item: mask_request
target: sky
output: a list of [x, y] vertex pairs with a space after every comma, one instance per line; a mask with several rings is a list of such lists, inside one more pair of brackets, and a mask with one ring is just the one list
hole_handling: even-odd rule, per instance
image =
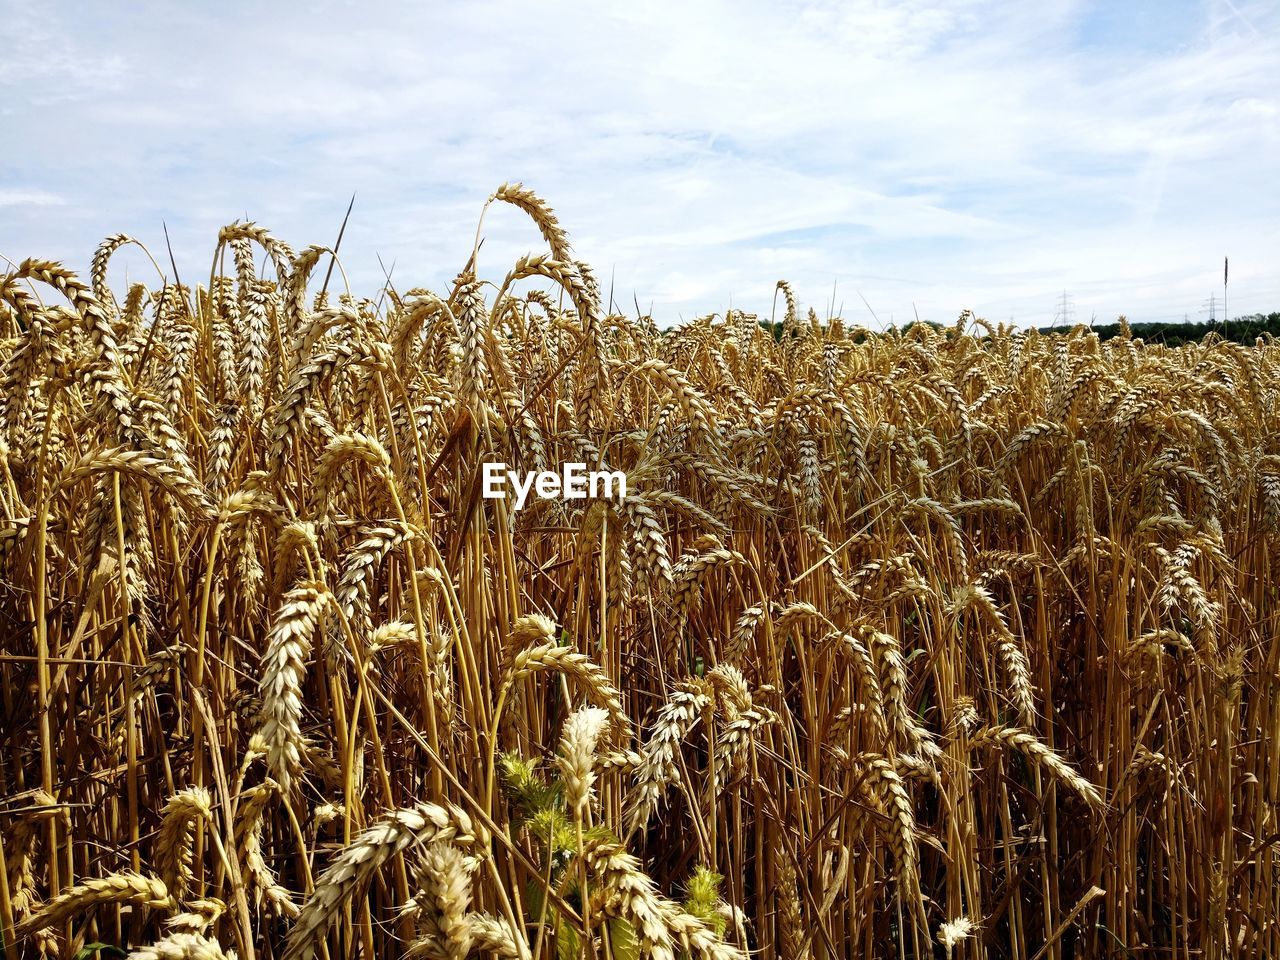
[[[1065, 295], [1071, 321], [1207, 319], [1211, 295], [1221, 318], [1223, 256], [1230, 256], [1229, 315], [1280, 309], [1280, 3], [1227, 0], [1143, 2], [896, 2], [764, 0], [602, 3], [270, 3], [0, 3], [8, 40], [0, 60], [0, 256], [53, 258], [83, 270], [102, 236], [122, 231], [142, 240], [166, 267], [165, 226], [182, 277], [207, 276], [219, 226], [250, 217], [296, 247], [334, 241], [353, 192], [356, 198], [339, 257], [353, 292], [375, 297], [389, 268], [396, 288], [445, 288], [470, 256], [483, 203], [500, 183], [521, 180], [552, 204], [571, 239], [623, 312], [650, 311], [661, 325], [732, 307], [770, 316], [776, 280], [790, 280], [802, 304], [872, 327], [919, 318], [948, 323], [966, 308], [990, 320], [1038, 326], [1058, 320]], [[479, 275], [499, 283], [516, 256], [546, 249], [522, 212], [500, 204], [485, 215]], [[140, 253], [121, 253], [110, 274], [115, 286], [154, 270]]]

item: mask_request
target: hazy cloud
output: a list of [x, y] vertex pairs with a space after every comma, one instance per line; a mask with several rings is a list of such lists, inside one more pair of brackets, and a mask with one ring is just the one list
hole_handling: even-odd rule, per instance
[[66, 202], [62, 197], [40, 190], [24, 190], [0, 188], [0, 207], [35, 206], [54, 206], [61, 205]]

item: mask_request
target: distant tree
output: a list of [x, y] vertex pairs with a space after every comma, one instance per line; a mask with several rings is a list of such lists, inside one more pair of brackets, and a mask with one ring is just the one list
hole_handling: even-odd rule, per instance
[[[1223, 323], [1146, 322], [1129, 324], [1131, 336], [1146, 342], [1174, 346], [1201, 341], [1211, 334], [1223, 339], [1250, 345], [1260, 336], [1280, 337], [1280, 312], [1240, 316]], [[1107, 324], [1094, 324], [1089, 328], [1104, 342], [1122, 334], [1119, 322]], [[773, 336], [775, 340], [781, 340], [783, 333], [783, 322], [759, 320], [759, 325]], [[918, 323], [947, 333], [952, 329], [933, 321], [912, 321], [899, 329], [905, 335]], [[1038, 328], [1042, 334], [1069, 333], [1074, 327], [1058, 325]], [[858, 334], [856, 341], [864, 340], [865, 334]]]
[[[1132, 337], [1151, 343], [1159, 343], [1174, 346], [1200, 341], [1211, 334], [1221, 338], [1244, 344], [1251, 344], [1260, 336], [1280, 337], [1280, 311], [1267, 314], [1255, 314], [1238, 317], [1224, 323], [1133, 323], [1129, 324]], [[1107, 340], [1119, 335], [1121, 331], [1120, 323], [1095, 325], [1090, 328], [1102, 340]], [[1071, 328], [1062, 326], [1039, 327], [1041, 333], [1068, 333]]]

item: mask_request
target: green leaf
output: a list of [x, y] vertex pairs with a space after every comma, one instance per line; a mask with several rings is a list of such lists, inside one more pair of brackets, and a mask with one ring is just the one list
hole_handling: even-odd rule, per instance
[[576, 931], [567, 923], [559, 923], [556, 930], [556, 952], [557, 960], [579, 960], [581, 953], [581, 943]]
[[525, 887], [525, 901], [527, 914], [532, 920], [536, 920], [542, 916], [544, 893], [541, 883], [537, 880], [529, 880]]
[[100, 942], [87, 943], [74, 954], [74, 960], [92, 960], [95, 954], [99, 954], [100, 958], [105, 957], [113, 957], [124, 958], [128, 955], [126, 951], [117, 946]]
[[607, 927], [610, 952], [610, 960], [640, 960], [639, 942], [634, 929], [628, 921], [619, 918], [615, 918], [608, 921]]

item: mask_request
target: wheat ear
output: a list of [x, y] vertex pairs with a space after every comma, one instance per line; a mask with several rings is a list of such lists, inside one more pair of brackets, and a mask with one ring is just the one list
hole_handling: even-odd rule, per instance
[[413, 950], [419, 955], [428, 955], [446, 960], [466, 960], [472, 949], [472, 932], [467, 920], [471, 899], [471, 881], [462, 852], [453, 843], [435, 842], [426, 848], [416, 873], [421, 890], [415, 897], [421, 927], [428, 935]]
[[659, 712], [648, 740], [641, 751], [641, 759], [635, 774], [635, 787], [627, 808], [625, 821], [628, 834], [644, 829], [659, 804], [665, 785], [679, 778], [679, 769], [676, 758], [682, 742], [689, 730], [710, 706], [712, 698], [706, 685], [691, 685], [673, 692]]
[[285, 597], [267, 639], [266, 650], [262, 659], [260, 689], [263, 722], [260, 732], [267, 749], [268, 770], [284, 792], [288, 792], [295, 774], [300, 770], [303, 741], [301, 730], [302, 688], [311, 641], [318, 617], [329, 597], [316, 585], [307, 584], [291, 590]]
[[590, 836], [583, 841], [580, 856], [597, 882], [615, 902], [617, 913], [632, 924], [639, 940], [641, 955], [657, 960], [675, 960], [674, 939], [668, 925], [668, 914], [652, 880], [641, 871], [639, 861], [611, 837]]
[[328, 929], [337, 919], [340, 908], [382, 865], [404, 851], [434, 841], [472, 842], [473, 838], [470, 817], [460, 808], [423, 802], [412, 807], [394, 811], [367, 829], [346, 846], [317, 880], [314, 893], [301, 909], [296, 922], [285, 941], [282, 960], [308, 960], [315, 955]]
[[610, 720], [609, 711], [599, 707], [586, 707], [572, 713], [564, 723], [557, 762], [564, 786], [566, 806], [582, 821], [592, 797], [595, 780], [596, 752], [597, 744], [606, 731]]
[[156, 838], [154, 864], [161, 880], [176, 899], [183, 899], [192, 880], [193, 832], [197, 822], [212, 822], [212, 804], [209, 791], [202, 787], [189, 787], [173, 795], [164, 807], [162, 826]]
[[971, 748], [990, 746], [1003, 746], [1017, 751], [1046, 771], [1052, 778], [1061, 782], [1082, 798], [1095, 813], [1101, 813], [1107, 805], [1097, 787], [1077, 772], [1055, 752], [1029, 732], [1013, 727], [989, 725], [972, 734], [969, 741]]
[[237, 960], [234, 951], [224, 951], [217, 942], [201, 935], [189, 932], [176, 932], [155, 943], [137, 948], [128, 955], [130, 960]]
[[163, 882], [157, 878], [124, 871], [104, 878], [90, 880], [69, 889], [45, 904], [41, 909], [15, 926], [14, 933], [19, 940], [45, 928], [55, 926], [96, 906], [109, 903], [130, 905], [165, 911], [174, 910], [176, 903]]
[[622, 707], [621, 696], [601, 667], [588, 657], [569, 648], [550, 643], [518, 651], [512, 659], [504, 675], [502, 690], [508, 690], [522, 680], [538, 672], [551, 671], [575, 678], [608, 713], [617, 735], [623, 738], [629, 735], [630, 721]]
[[298, 907], [291, 899], [287, 890], [280, 884], [262, 854], [261, 843], [265, 811], [270, 801], [279, 796], [280, 788], [273, 780], [268, 779], [242, 794], [237, 808], [234, 835], [237, 857], [254, 889], [254, 895], [260, 901], [264, 897], [279, 915], [292, 918], [298, 914]]
[[854, 758], [854, 763], [864, 769], [872, 783], [877, 799], [890, 818], [885, 830], [887, 842], [894, 859], [903, 899], [921, 927], [926, 927], [924, 903], [919, 880], [919, 865], [915, 831], [915, 820], [910, 796], [901, 778], [890, 761], [883, 756], [864, 753]]

